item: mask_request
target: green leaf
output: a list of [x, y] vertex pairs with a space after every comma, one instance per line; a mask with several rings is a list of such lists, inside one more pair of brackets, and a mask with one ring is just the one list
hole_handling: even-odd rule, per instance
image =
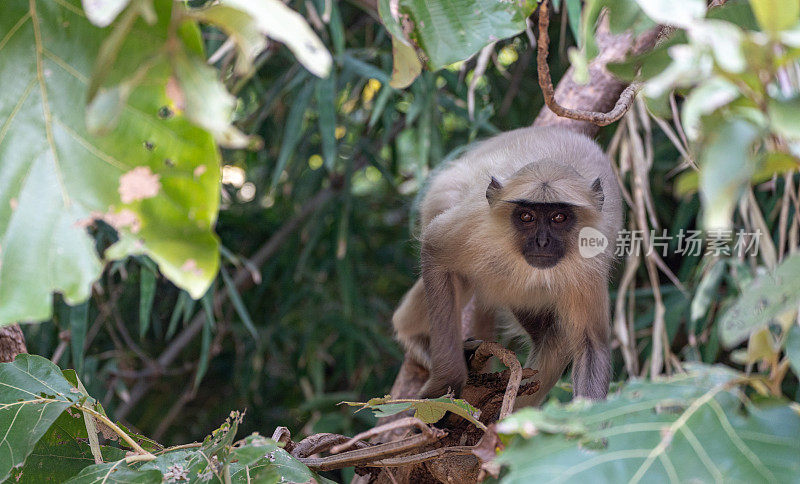
[[59, 369], [50, 361], [39, 356], [24, 354], [19, 354], [13, 363], [0, 363], [0, 437], [0, 481], [4, 481], [14, 467], [21, 465], [33, 450], [39, 440], [65, 410], [85, 397], [66, 380]]
[[88, 324], [88, 303], [84, 303], [70, 308], [70, 342], [72, 361], [75, 371], [80, 375], [83, 371], [84, 355], [83, 350]]
[[393, 61], [392, 76], [389, 84], [392, 88], [400, 89], [407, 87], [421, 74], [422, 69], [422, 65], [414, 48], [404, 44], [396, 37], [392, 36], [392, 53]]
[[700, 135], [701, 117], [710, 114], [731, 102], [739, 96], [739, 90], [734, 84], [719, 76], [714, 76], [695, 87], [686, 98], [681, 110], [681, 115], [683, 126], [688, 137], [693, 140], [697, 139]]
[[265, 438], [257, 434], [253, 434], [244, 439], [244, 444], [232, 451], [230, 469], [232, 483], [244, 483], [255, 482], [259, 483], [298, 482], [317, 482], [328, 483], [333, 482], [312, 472], [303, 464], [277, 445], [274, 441]]
[[780, 135], [790, 139], [800, 140], [800, 97], [796, 97], [790, 100], [781, 101], [773, 99], [769, 99], [768, 110], [771, 127]]
[[604, 0], [609, 13], [609, 26], [612, 33], [618, 34], [630, 30], [635, 36], [655, 26], [655, 22], [646, 16], [635, 0]]
[[177, 330], [179, 320], [181, 320], [183, 316], [189, 301], [193, 301], [188, 293], [181, 291], [178, 296], [175, 306], [171, 315], [167, 330], [165, 337], [169, 341]]
[[149, 328], [151, 319], [151, 313], [155, 295], [156, 285], [156, 274], [143, 264], [140, 269], [140, 284], [139, 307], [139, 333], [140, 339], [144, 338]]
[[[534, 1], [527, 0], [519, 2], [499, 2], [492, 0], [400, 0], [399, 5], [400, 14], [407, 14], [414, 30], [409, 36], [428, 56], [430, 69], [436, 70], [454, 62], [468, 58], [490, 43], [516, 35], [526, 29], [525, 19], [532, 13], [536, 6]], [[394, 36], [404, 40], [403, 34], [387, 26], [398, 24], [391, 14], [382, 9], [380, 11], [383, 22]]]
[[[765, 327], [774, 321], [785, 312], [797, 309], [797, 302], [800, 298], [800, 255], [793, 255], [785, 260], [778, 266], [773, 274], [763, 274], [757, 277], [743, 290], [742, 294], [733, 306], [725, 312], [719, 324], [721, 341], [727, 347], [735, 346], [749, 337], [752, 332]], [[761, 233], [762, 237], [770, 235]]]
[[372, 410], [376, 416], [381, 417], [389, 416], [409, 410], [414, 408], [416, 417], [426, 423], [437, 423], [448, 411], [456, 414], [471, 422], [479, 428], [485, 430], [486, 426], [478, 420], [481, 412], [465, 400], [446, 397], [442, 397], [434, 399], [392, 399], [390, 395], [382, 398], [374, 398], [366, 402], [340, 402], [350, 406], [360, 406], [359, 410], [368, 409]]
[[259, 341], [259, 336], [254, 324], [234, 282], [224, 267], [221, 267], [221, 274], [230, 298], [239, 317], [257, 344]]
[[325, 165], [329, 170], [333, 170], [337, 155], [337, 147], [335, 134], [336, 126], [336, 109], [335, 105], [336, 85], [335, 75], [332, 72], [327, 78], [316, 81], [315, 92], [315, 97], [318, 110], [318, 122], [320, 131], [322, 150], [322, 154]]
[[566, 8], [566, 12], [569, 24], [573, 37], [577, 42], [580, 38], [581, 3], [581, 0], [565, 0]]
[[695, 296], [692, 300], [690, 310], [690, 319], [693, 329], [699, 319], [706, 315], [712, 302], [717, 299], [717, 291], [724, 275], [726, 264], [724, 260], [720, 260], [712, 263], [714, 264], [703, 277], [695, 292]]
[[303, 132], [302, 128], [304, 116], [312, 95], [314, 86], [313, 83], [306, 83], [300, 90], [292, 105], [287, 118], [284, 134], [276, 164], [273, 173], [270, 190], [271, 191], [275, 190], [280, 180], [280, 176], [293, 154]]
[[792, 369], [796, 376], [800, 376], [800, 326], [796, 324], [793, 324], [787, 334], [785, 345], [785, 353], [789, 360]]
[[122, 461], [91, 465], [85, 468], [76, 476], [66, 482], [65, 484], [159, 484], [163, 482], [162, 473], [156, 470], [139, 471], [131, 468]]
[[800, 16], [800, 3], [795, 0], [750, 0], [750, 5], [755, 16], [759, 24], [764, 31], [774, 34], [787, 29], [796, 25]]
[[[13, 470], [10, 480], [14, 482], [27, 483], [62, 483], [79, 474], [82, 469], [95, 463], [90, 447], [87, 443], [88, 436], [82, 413], [74, 410], [67, 410], [60, 415], [38, 442], [26, 460], [24, 466]], [[109, 446], [100, 446], [102, 456], [105, 461], [114, 461], [122, 459], [127, 455], [125, 450]]]
[[[219, 155], [209, 134], [189, 123], [185, 116], [165, 108], [171, 104], [165, 93], [170, 67], [158, 50], [165, 43], [173, 1], [157, 0], [158, 23], [150, 25], [138, 18], [120, 46], [120, 54], [114, 64], [105, 66], [112, 87], [147, 64], [146, 79], [131, 92], [116, 126], [105, 136], [90, 135], [84, 120], [90, 71], [106, 32], [89, 24], [76, 0], [52, 2], [10, 0], [0, 5], [0, 32], [10, 32], [0, 53], [0, 66], [14, 65], [15, 69], [0, 69], [0, 160], [0, 324], [48, 319], [52, 311], [52, 291], [61, 292], [68, 303], [75, 305], [88, 299], [91, 286], [103, 269], [86, 226], [101, 218], [119, 230], [121, 243], [105, 255], [119, 259], [137, 251], [149, 254], [165, 276], [197, 297], [204, 293], [216, 273], [218, 264], [218, 243], [212, 229], [219, 206]], [[199, 31], [192, 25], [179, 32], [183, 43], [199, 42]]]
[[267, 40], [262, 32], [256, 19], [246, 12], [230, 6], [221, 4], [213, 4], [208, 7], [191, 11], [192, 16], [202, 22], [214, 25], [221, 30], [234, 42], [238, 53], [235, 64], [236, 73], [243, 76], [253, 73], [253, 63], [257, 55], [267, 47]]
[[780, 152], [767, 152], [759, 159], [759, 163], [751, 179], [751, 183], [761, 183], [770, 179], [776, 174], [783, 174], [798, 169], [798, 159], [788, 154]]
[[201, 336], [201, 352], [195, 377], [194, 388], [196, 389], [201, 381], [207, 370], [209, 361], [209, 355], [211, 343], [211, 333], [212, 329], [215, 325], [214, 311], [213, 306], [214, 292], [212, 287], [203, 297], [201, 301], [206, 317]]
[[639, 381], [630, 383], [604, 401], [594, 402], [579, 400], [566, 404], [551, 402], [541, 409], [527, 408], [519, 411], [498, 424], [498, 432], [513, 436], [497, 460], [509, 469], [502, 479], [504, 483], [550, 482], [590, 482], [595, 483], [642, 482], [795, 482], [800, 471], [800, 441], [796, 438], [800, 428], [800, 417], [786, 401], [774, 399], [742, 405], [742, 394], [734, 383], [740, 375], [723, 367], [688, 365], [688, 373], [655, 383]]
[[705, 131], [708, 135], [701, 154], [700, 193], [704, 209], [704, 225], [707, 230], [725, 228], [731, 226], [733, 210], [744, 186], [753, 172], [755, 163], [750, 158], [751, 145], [759, 134], [759, 130], [750, 123], [737, 119], [719, 121], [712, 125], [708, 125]]
[[229, 93], [218, 77], [217, 71], [206, 63], [204, 59], [190, 53], [182, 52], [175, 56], [173, 63], [179, 86], [172, 84], [171, 95], [179, 108], [183, 108], [188, 119], [197, 125], [207, 130], [213, 134], [218, 143], [229, 148], [244, 148], [254, 143], [251, 139], [236, 128], [231, 123], [233, 111], [237, 100]]

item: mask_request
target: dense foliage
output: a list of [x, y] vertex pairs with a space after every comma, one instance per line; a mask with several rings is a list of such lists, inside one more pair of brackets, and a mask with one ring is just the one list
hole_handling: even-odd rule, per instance
[[[36, 445], [58, 447], [66, 434], [80, 440], [81, 465], [65, 466], [59, 478], [90, 482], [112, 465], [158, 483], [180, 457], [187, 472], [243, 479], [240, 466], [258, 466], [266, 481], [277, 479], [265, 454], [294, 462], [270, 441], [254, 435], [233, 449], [236, 428], [266, 435], [282, 424], [297, 434], [336, 432], [350, 435], [374, 423], [374, 417], [335, 404], [386, 394], [402, 358], [388, 324], [393, 308], [418, 275], [414, 202], [430, 170], [472, 142], [503, 130], [529, 125], [542, 106], [528, 17], [537, 6], [532, 2], [427, 2], [411, 0], [283, 2], [130, 0], [100, 2], [11, 0], [0, 6], [0, 310], [0, 324], [45, 321], [24, 327], [30, 352], [52, 359], [65, 373], [41, 358], [23, 357], [0, 369], [7, 376], [23, 368], [37, 379], [14, 373], [29, 400], [0, 388], [0, 429], [31, 437], [8, 445], [12, 456], [0, 452], [0, 475], [28, 458], [25, 469], [43, 465]], [[605, 7], [613, 33], [671, 24], [676, 32], [652, 51], [608, 66], [618, 76], [643, 82], [639, 98], [621, 121], [603, 129], [598, 138], [616, 163], [628, 208], [627, 227], [649, 245], [665, 230], [672, 238], [654, 251], [622, 253], [613, 285], [616, 395], [600, 405], [550, 403], [541, 410], [524, 410], [500, 425], [510, 444], [502, 458], [509, 481], [525, 482], [531, 476], [619, 479], [790, 480], [797, 477], [800, 332], [798, 324], [800, 220], [800, 103], [800, 12], [796, 0], [732, 1], [708, 12], [704, 0], [566, 0], [554, 3], [550, 65], [556, 80], [572, 62], [579, 79], [599, 48], [590, 40]], [[246, 409], [199, 446], [170, 452], [140, 437], [130, 437], [159, 458], [119, 464], [125, 454], [114, 444], [99, 446], [105, 464], [93, 465], [89, 414], [99, 414], [124, 442], [130, 431], [105, 417], [111, 416], [163, 444], [182, 444], [210, 434], [234, 409]], [[700, 252], [688, 253], [679, 234], [700, 230]], [[292, 479], [308, 480], [309, 470], [297, 462]], [[552, 394], [564, 402], [571, 398], [566, 382]], [[750, 253], [737, 250], [737, 234], [745, 234]], [[198, 455], [215, 456], [224, 464], [210, 467]], [[642, 375], [656, 378], [653, 382], [622, 383]], [[713, 450], [702, 438], [721, 442]]]

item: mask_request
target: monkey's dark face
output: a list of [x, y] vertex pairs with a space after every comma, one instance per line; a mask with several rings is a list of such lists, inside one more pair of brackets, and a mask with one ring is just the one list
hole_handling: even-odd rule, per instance
[[565, 256], [568, 246], [569, 237], [576, 223], [576, 214], [571, 204], [561, 203], [535, 203], [524, 200], [511, 201], [514, 205], [511, 215], [511, 221], [519, 236], [521, 252], [528, 264], [536, 268], [544, 269], [553, 267]]

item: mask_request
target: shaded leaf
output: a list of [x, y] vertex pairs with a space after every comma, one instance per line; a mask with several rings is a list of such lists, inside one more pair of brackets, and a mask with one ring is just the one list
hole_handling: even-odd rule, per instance
[[732, 212], [746, 182], [750, 179], [754, 166], [749, 154], [751, 145], [758, 135], [760, 131], [750, 123], [737, 119], [719, 121], [712, 127], [708, 126], [704, 149], [701, 154], [700, 191], [704, 209], [704, 225], [707, 230], [729, 227], [732, 219]]
[[787, 311], [797, 308], [797, 302], [800, 298], [800, 255], [794, 255], [784, 260], [777, 268], [773, 274], [763, 274], [757, 277], [743, 290], [742, 294], [733, 306], [726, 311], [719, 323], [720, 339], [725, 346], [730, 347], [738, 344], [748, 338], [753, 331], [763, 328]]
[[525, 408], [498, 424], [498, 432], [514, 436], [497, 459], [510, 469], [501, 482], [514, 483], [541, 481], [618, 483], [623, 482], [796, 482], [799, 468], [800, 441], [795, 437], [800, 430], [800, 417], [785, 401], [774, 399], [743, 405], [740, 390], [733, 384], [740, 375], [723, 367], [688, 365], [689, 373], [658, 382], [633, 382], [625, 385], [619, 393], [610, 395], [607, 401], [594, 402], [579, 400], [566, 404], [551, 402], [541, 409]]
[[[400, 14], [407, 15], [413, 30], [409, 37], [428, 55], [430, 68], [436, 70], [454, 62], [468, 58], [495, 41], [513, 36], [523, 31], [526, 27], [525, 20], [533, 11], [536, 5], [534, 1], [499, 2], [490, 0], [400, 0], [399, 5]], [[382, 20], [394, 37], [401, 39], [406, 37], [397, 29], [398, 21], [392, 17], [392, 13], [380, 8]]]
[[12, 363], [0, 363], [0, 437], [0, 481], [5, 481], [13, 467], [21, 465], [33, 450], [39, 440], [62, 413], [66, 409], [84, 398], [62, 375], [61, 371], [50, 361], [39, 356], [24, 354], [20, 354]]
[[[25, 461], [25, 465], [13, 471], [11, 479], [21, 483], [30, 482], [60, 484], [77, 475], [82, 469], [95, 463], [90, 447], [86, 442], [88, 437], [83, 417], [81, 412], [68, 410], [62, 413], [42, 437]], [[100, 446], [100, 451], [105, 461], [115, 461], [125, 458], [126, 450], [109, 446]]]

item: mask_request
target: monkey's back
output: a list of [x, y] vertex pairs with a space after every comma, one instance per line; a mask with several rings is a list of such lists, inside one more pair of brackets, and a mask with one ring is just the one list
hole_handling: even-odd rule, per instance
[[503, 133], [488, 139], [433, 174], [429, 187], [420, 207], [422, 226], [423, 230], [435, 216], [453, 207], [466, 203], [471, 205], [478, 202], [486, 204], [485, 197], [486, 190], [492, 176], [497, 177], [501, 182], [529, 164], [537, 161], [556, 160], [571, 167], [585, 179], [588, 187], [597, 177], [601, 179], [604, 198], [602, 212], [606, 214], [604, 227], [597, 227], [613, 242], [622, 222], [622, 209], [619, 188], [609, 160], [598, 145], [586, 136], [558, 128], [529, 127]]

